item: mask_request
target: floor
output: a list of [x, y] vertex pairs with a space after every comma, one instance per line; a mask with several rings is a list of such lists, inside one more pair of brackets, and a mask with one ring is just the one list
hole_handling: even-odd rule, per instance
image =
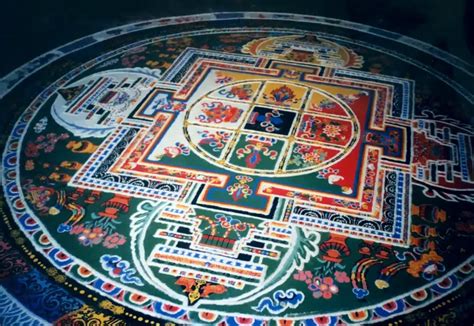
[[303, 2], [228, 2], [115, 3], [92, 6], [82, 3], [64, 5], [54, 1], [47, 4], [8, 4], [4, 12], [2, 42], [9, 50], [2, 53], [0, 95], [3, 160], [0, 235], [0, 324], [27, 325], [93, 323], [120, 325], [149, 324], [287, 325], [398, 324], [463, 324], [469, 322], [472, 297], [474, 214], [474, 119], [471, 114], [474, 100], [472, 4], [458, 0], [447, 9], [444, 1], [423, 1], [414, 9], [409, 1], [352, 5], [343, 1], [308, 6]]

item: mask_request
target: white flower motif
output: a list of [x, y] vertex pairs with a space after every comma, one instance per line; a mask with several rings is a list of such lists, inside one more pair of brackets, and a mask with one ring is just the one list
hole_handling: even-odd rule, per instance
[[36, 133], [40, 133], [45, 130], [48, 123], [48, 121], [47, 117], [44, 117], [38, 121], [33, 128]]
[[334, 125], [328, 124], [330, 125], [326, 125], [323, 129], [323, 133], [327, 135], [329, 137], [335, 137], [339, 135], [340, 135], [341, 130], [340, 126], [336, 125]]

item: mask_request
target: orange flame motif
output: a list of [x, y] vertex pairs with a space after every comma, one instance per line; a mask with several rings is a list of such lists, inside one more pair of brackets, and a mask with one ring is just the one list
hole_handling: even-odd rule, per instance
[[189, 304], [191, 305], [195, 303], [202, 298], [206, 298], [213, 294], [221, 294], [227, 291], [227, 289], [225, 286], [218, 284], [213, 284], [203, 280], [198, 280], [190, 278], [183, 277], [179, 277], [175, 284], [179, 285], [184, 287], [183, 292], [187, 293], [188, 295]]

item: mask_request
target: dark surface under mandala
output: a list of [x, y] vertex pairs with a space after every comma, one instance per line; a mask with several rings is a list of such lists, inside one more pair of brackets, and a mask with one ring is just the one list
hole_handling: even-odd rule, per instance
[[202, 323], [232, 325], [286, 322], [319, 325], [343, 323], [414, 323], [439, 316], [447, 323], [463, 320], [472, 305], [468, 292], [471, 288], [474, 184], [474, 133], [471, 121], [473, 65], [429, 45], [369, 26], [311, 16], [261, 13], [218, 13], [154, 20], [101, 32], [50, 52], [1, 81], [0, 106], [13, 113], [2, 160], [4, 202], [0, 252], [0, 314], [3, 322], [21, 317], [23, 322], [65, 324], [96, 319], [112, 323]]

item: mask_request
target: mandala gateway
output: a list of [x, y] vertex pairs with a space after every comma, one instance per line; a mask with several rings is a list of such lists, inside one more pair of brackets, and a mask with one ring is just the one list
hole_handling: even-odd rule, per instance
[[[472, 235], [468, 226], [473, 217], [469, 210], [458, 211], [456, 204], [473, 203], [473, 128], [421, 109], [423, 98], [416, 94], [415, 80], [440, 83], [398, 57], [385, 55], [378, 48], [330, 34], [247, 28], [215, 29], [144, 39], [114, 50], [76, 68], [52, 85], [25, 110], [9, 138], [3, 161], [4, 190], [14, 219], [23, 233], [50, 262], [77, 283], [134, 313], [184, 322], [239, 324], [262, 324], [270, 319], [315, 324], [371, 322], [389, 318], [414, 309], [455, 289], [471, 277], [470, 253], [466, 244]], [[390, 62], [381, 74], [374, 63], [381, 56]]]

